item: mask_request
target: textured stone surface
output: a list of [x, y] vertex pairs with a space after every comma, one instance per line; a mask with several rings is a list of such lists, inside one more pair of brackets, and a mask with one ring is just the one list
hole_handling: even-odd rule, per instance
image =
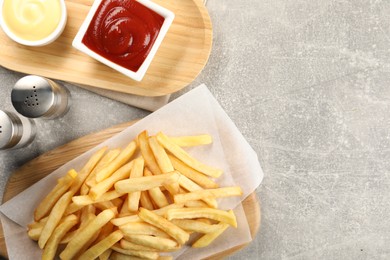
[[[262, 203], [262, 223], [260, 231], [252, 245], [229, 259], [390, 259], [390, 183], [389, 179], [390, 151], [390, 2], [378, 0], [365, 1], [357, 0], [341, 1], [317, 0], [267, 0], [225, 1], [209, 0], [208, 5], [214, 28], [214, 42], [210, 61], [201, 75], [188, 88], [173, 95], [172, 99], [202, 83], [206, 84], [257, 152], [265, 174], [264, 181], [257, 191]], [[25, 150], [0, 152], [1, 191], [11, 171], [35, 156], [83, 135], [126, 121], [145, 116], [147, 112], [121, 104], [67, 84], [72, 92], [74, 102], [70, 111], [63, 119], [51, 121], [38, 120], [39, 132], [35, 143]], [[12, 85], [22, 75], [0, 68], [0, 109], [10, 108], [9, 93]]]

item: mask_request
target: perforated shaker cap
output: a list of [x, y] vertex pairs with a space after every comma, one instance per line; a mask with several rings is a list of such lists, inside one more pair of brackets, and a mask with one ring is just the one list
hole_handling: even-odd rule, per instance
[[13, 114], [9, 112], [0, 110], [0, 150], [11, 148], [17, 145], [21, 139], [23, 133], [21, 120], [16, 116]]
[[22, 115], [29, 118], [36, 118], [40, 117], [51, 118], [58, 116], [66, 112], [68, 107], [67, 90], [58, 86], [56, 83], [50, 80], [39, 76], [31, 75], [24, 77], [17, 81], [11, 93], [11, 98], [14, 108]]

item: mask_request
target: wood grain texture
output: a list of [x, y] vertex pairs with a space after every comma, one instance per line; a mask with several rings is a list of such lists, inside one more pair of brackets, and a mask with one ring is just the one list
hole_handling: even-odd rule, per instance
[[54, 43], [41, 47], [29, 47], [18, 44], [10, 40], [0, 29], [0, 65], [15, 71], [31, 74], [41, 75], [46, 77], [94, 87], [143, 96], [160, 96], [172, 93], [181, 89], [193, 81], [205, 66], [211, 51], [212, 43], [212, 25], [206, 8], [201, 0], [152, 0], [156, 3], [174, 12], [175, 18], [167, 34], [155, 56], [143, 80], [139, 82], [133, 80], [82, 53], [71, 46], [72, 41], [89, 10], [94, 0], [65, 0], [68, 13], [68, 19], [66, 27], [63, 33]]
[[[87, 151], [130, 126], [136, 121], [125, 123], [82, 137], [57, 148], [42, 155], [28, 162], [12, 174], [5, 188], [3, 199], [3, 203], [9, 200], [36, 182], [40, 180], [67, 162]], [[260, 207], [259, 200], [256, 193], [252, 193], [242, 203], [247, 219], [252, 237], [253, 239], [260, 228]], [[247, 245], [243, 244], [208, 258], [206, 259], [220, 259], [236, 252]], [[0, 256], [8, 257], [2, 227], [0, 224]]]

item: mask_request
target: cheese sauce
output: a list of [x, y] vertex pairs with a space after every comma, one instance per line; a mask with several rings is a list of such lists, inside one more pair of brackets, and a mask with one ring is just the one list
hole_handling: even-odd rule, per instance
[[25, 40], [34, 41], [40, 40], [45, 38], [55, 31], [61, 19], [61, 0], [4, 0], [2, 12], [4, 21], [10, 30], [17, 36]]

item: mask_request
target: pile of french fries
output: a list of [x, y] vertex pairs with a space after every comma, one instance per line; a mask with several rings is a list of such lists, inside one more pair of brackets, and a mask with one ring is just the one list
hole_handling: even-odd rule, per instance
[[28, 234], [30, 238], [37, 241], [39, 246], [43, 250], [42, 259], [54, 259], [58, 253], [61, 259], [171, 259], [168, 253], [178, 250], [191, 239], [191, 246], [196, 248], [208, 246], [230, 226], [237, 227], [236, 218], [232, 210], [227, 211], [218, 209], [217, 198], [242, 195], [241, 187], [219, 187], [214, 180], [222, 175], [221, 170], [204, 164], [188, 154], [184, 147], [211, 144], [213, 139], [208, 135], [169, 137], [162, 132], [150, 137], [147, 131], [143, 131], [123, 149], [109, 149], [105, 147], [93, 154], [80, 171], [72, 170], [58, 180], [57, 184], [41, 202], [34, 212], [34, 222], [28, 225]]

